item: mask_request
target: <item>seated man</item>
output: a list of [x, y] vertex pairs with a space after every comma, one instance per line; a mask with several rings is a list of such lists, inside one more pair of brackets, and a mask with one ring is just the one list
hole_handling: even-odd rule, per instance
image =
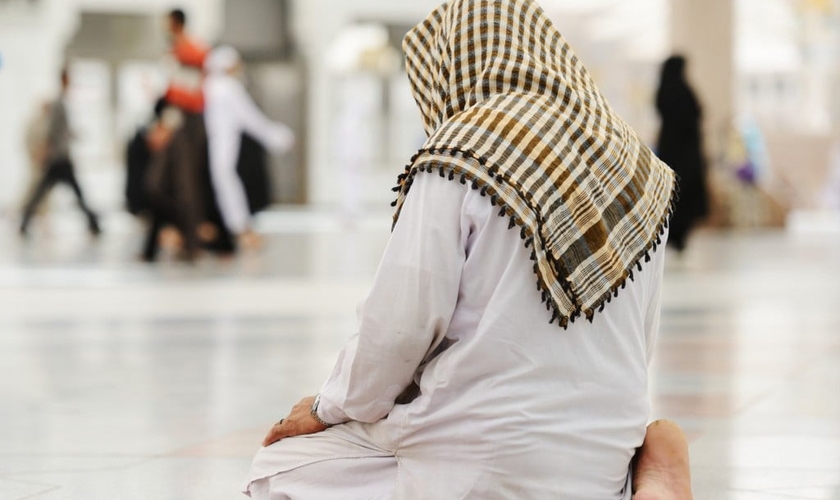
[[333, 373], [316, 397], [303, 400], [269, 432], [251, 468], [245, 492], [258, 499], [598, 499], [631, 499], [644, 500], [687, 500], [691, 497], [684, 436], [673, 425], [659, 422], [646, 431], [650, 411], [647, 395], [648, 367], [658, 326], [665, 237], [675, 183], [673, 174], [612, 111], [575, 55], [533, 0], [455, 0], [439, 8], [406, 36], [407, 70], [429, 139], [400, 177], [393, 231], [369, 297], [360, 310], [359, 332], [341, 352]]

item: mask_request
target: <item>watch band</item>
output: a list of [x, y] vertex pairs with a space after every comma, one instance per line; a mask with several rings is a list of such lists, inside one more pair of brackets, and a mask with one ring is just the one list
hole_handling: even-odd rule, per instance
[[320, 401], [321, 396], [318, 394], [315, 399], [311, 408], [310, 413], [313, 418], [320, 424], [328, 428], [334, 425], [326, 422], [319, 417], [318, 412]]

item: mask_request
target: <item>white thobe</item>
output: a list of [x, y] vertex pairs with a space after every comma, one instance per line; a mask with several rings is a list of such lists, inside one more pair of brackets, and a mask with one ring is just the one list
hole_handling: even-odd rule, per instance
[[212, 74], [207, 77], [204, 85], [205, 101], [205, 120], [208, 139], [209, 160], [212, 182], [221, 214], [226, 227], [235, 234], [243, 233], [248, 228], [250, 213], [246, 192], [237, 171], [242, 134], [247, 133], [269, 150], [279, 153], [288, 150], [294, 142], [294, 134], [287, 126], [270, 120], [259, 109], [238, 80], [228, 74]]
[[[591, 323], [580, 319], [565, 330], [549, 322], [551, 315], [540, 300], [532, 264], [517, 230], [508, 230], [508, 219], [498, 217], [498, 208], [468, 186], [440, 178], [435, 174], [418, 174], [384, 254], [369, 297], [359, 309], [359, 329], [340, 354], [332, 374], [322, 388], [319, 416], [329, 422], [346, 422], [318, 434], [282, 440], [259, 451], [250, 470], [248, 489], [253, 498], [341, 500], [370, 499], [531, 499], [598, 500], [630, 498], [628, 468], [637, 447], [643, 442], [649, 417], [648, 365], [658, 324], [664, 250], [656, 251], [652, 260]], [[412, 382], [419, 385], [419, 396], [406, 404], [395, 404], [395, 400]]]

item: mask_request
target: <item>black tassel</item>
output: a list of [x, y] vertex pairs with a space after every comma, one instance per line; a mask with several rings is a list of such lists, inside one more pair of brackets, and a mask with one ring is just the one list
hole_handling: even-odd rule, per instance
[[463, 185], [467, 184], [466, 183], [466, 174], [462, 174], [460, 178], [460, 183]]
[[559, 323], [559, 326], [563, 328], [563, 329], [567, 329], [569, 325], [569, 319], [567, 318], [562, 318]]
[[497, 204], [498, 197], [495, 194], [490, 197], [490, 201], [492, 206], [496, 206]]
[[646, 253], [645, 256], [645, 262], [647, 263], [651, 261], [651, 258], [649, 253]]
[[449, 177], [448, 177], [450, 181], [454, 180], [455, 173], [454, 170], [450, 170], [449, 175]]
[[473, 190], [475, 190], [479, 189], [479, 184], [477, 179], [474, 179], [471, 186]]
[[486, 186], [482, 187], [480, 192], [481, 196], [486, 196], [489, 188], [487, 187], [489, 186]]
[[503, 204], [499, 213], [499, 217], [502, 217], [506, 215], [506, 208]]
[[594, 310], [590, 309], [586, 311], [586, 319], [591, 323], [593, 323], [595, 314]]
[[533, 238], [527, 238], [525, 242], [525, 248], [529, 248], [533, 243]]
[[390, 206], [392, 207], [396, 207], [397, 205], [397, 200], [393, 200], [395, 201], [391, 202]]
[[631, 269], [629, 272], [629, 276], [628, 276], [631, 281], [635, 281], [634, 273]]
[[510, 217], [510, 222], [508, 228], [509, 230], [516, 226], [516, 222], [515, 217]]
[[392, 188], [392, 192], [398, 192], [402, 189], [401, 188], [400, 186], [394, 186], [396, 187]]
[[643, 269], [642, 265], [640, 261], [638, 261], [637, 264], [638, 271], [641, 272]]
[[599, 313], [604, 311], [606, 306], [606, 303], [604, 302], [603, 301], [600, 305], [599, 309]]

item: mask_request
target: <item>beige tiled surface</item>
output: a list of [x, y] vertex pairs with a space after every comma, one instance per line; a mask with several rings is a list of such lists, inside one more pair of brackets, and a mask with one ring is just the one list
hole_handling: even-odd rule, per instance
[[[152, 269], [131, 260], [139, 237], [122, 219], [112, 220], [106, 237], [95, 245], [76, 233], [75, 221], [59, 222], [49, 235], [38, 231], [28, 245], [15, 240], [10, 222], [0, 225], [0, 500], [137, 499], [232, 499], [263, 433], [298, 397], [315, 391], [331, 367], [335, 352], [353, 329], [355, 305], [363, 296], [387, 236], [387, 215], [373, 217], [349, 233], [321, 216], [287, 214], [275, 220], [266, 251], [231, 261], [205, 261], [193, 266], [165, 263]], [[747, 234], [699, 233], [686, 257], [668, 262], [662, 325], [651, 390], [657, 416], [673, 418], [686, 428], [691, 444], [697, 500], [840, 500], [840, 238], [829, 235], [790, 235], [772, 232]]]

